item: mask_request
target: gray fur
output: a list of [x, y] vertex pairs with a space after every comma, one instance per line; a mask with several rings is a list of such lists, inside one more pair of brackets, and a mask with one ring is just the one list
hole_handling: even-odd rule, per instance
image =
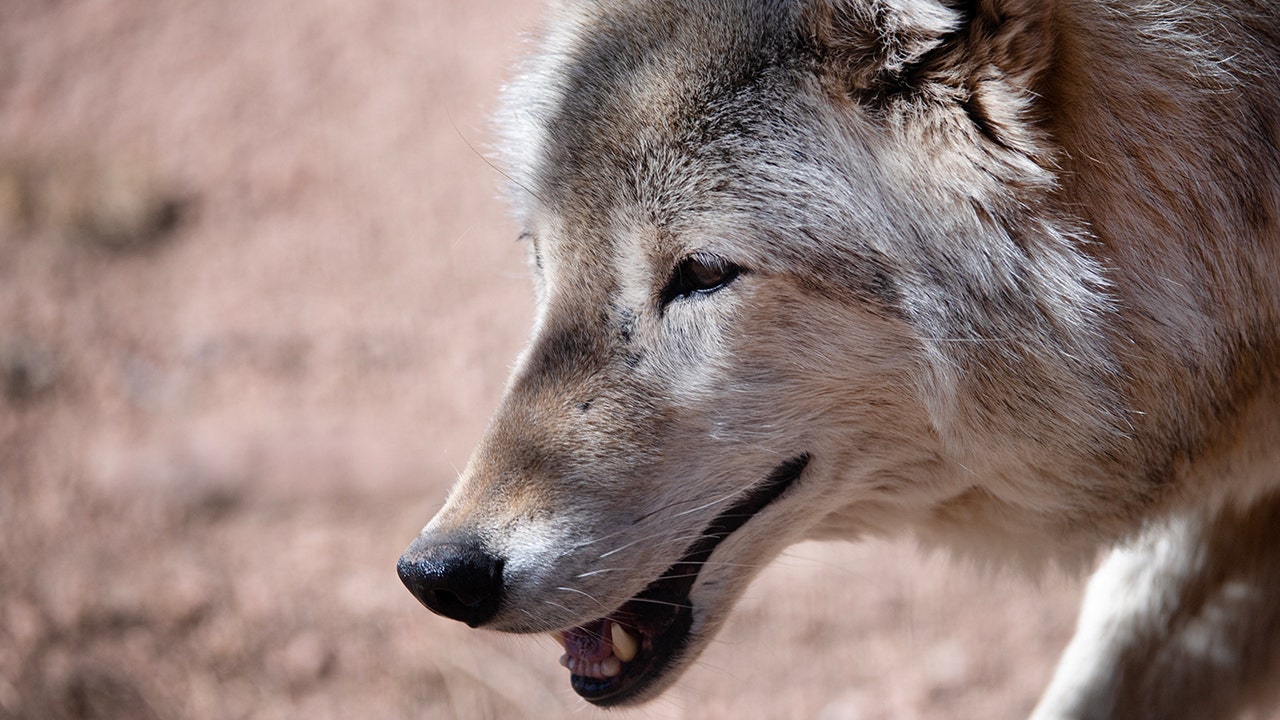
[[[1239, 563], [1280, 562], [1280, 533], [1254, 521], [1280, 498], [1280, 153], [1280, 13], [1270, 4], [991, 0], [946, 4], [924, 0], [585, 0], [557, 5], [540, 49], [509, 88], [502, 113], [514, 205], [531, 239], [539, 307], [536, 330], [489, 431], [453, 495], [423, 536], [467, 529], [508, 558], [507, 597], [493, 627], [520, 632], [557, 630], [586, 622], [638, 593], [676, 559], [716, 512], [716, 500], [739, 494], [781, 460], [806, 452], [813, 458], [798, 484], [719, 547], [694, 588], [693, 639], [649, 693], [665, 687], [712, 636], [753, 571], [789, 543], [805, 538], [904, 533], [976, 556], [1079, 564], [1112, 543], [1128, 558], [1171, 537], [1209, 537], [1222, 554], [1193, 560], [1199, 545], [1161, 556], [1179, 582], [1134, 589], [1139, 601], [1085, 614], [1073, 656], [1096, 664], [1064, 663], [1038, 717], [1171, 717], [1150, 708], [1187, 708], [1186, 717], [1219, 717], [1259, 694], [1276, 659], [1241, 647], [1239, 628], [1219, 636], [1249, 672], [1218, 672], [1196, 708], [1179, 700], [1191, 690], [1141, 680], [1148, 661], [1193, 675], [1203, 658], [1174, 650], [1149, 596], [1212, 594]], [[701, 251], [742, 266], [741, 277], [714, 293], [661, 301], [674, 266]], [[1240, 571], [1253, 590], [1280, 608], [1275, 573]], [[1096, 634], [1088, 623], [1134, 616], [1132, 633]], [[1275, 633], [1280, 611], [1254, 608], [1254, 629]], [[1248, 559], [1232, 551], [1237, 526], [1248, 539]]]

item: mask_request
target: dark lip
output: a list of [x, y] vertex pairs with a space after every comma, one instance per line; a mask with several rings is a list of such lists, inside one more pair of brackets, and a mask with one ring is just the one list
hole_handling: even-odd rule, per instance
[[626, 627], [638, 630], [644, 638], [641, 654], [616, 677], [602, 680], [575, 675], [571, 675], [571, 686], [580, 696], [594, 704], [604, 707], [620, 704], [642, 692], [660, 678], [673, 659], [685, 650], [693, 619], [693, 608], [689, 596], [701, 569], [719, 544], [743, 526], [753, 517], [784, 494], [799, 478], [811, 459], [806, 452], [777, 465], [766, 479], [753, 488], [740, 500], [713, 519], [680, 559], [637, 595], [608, 617]]

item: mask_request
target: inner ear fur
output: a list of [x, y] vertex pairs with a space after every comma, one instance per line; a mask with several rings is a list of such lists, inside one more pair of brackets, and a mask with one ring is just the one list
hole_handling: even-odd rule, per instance
[[817, 50], [819, 67], [829, 86], [854, 98], [903, 94], [934, 84], [971, 92], [982, 82], [998, 79], [1011, 88], [1031, 92], [1052, 55], [1052, 0], [813, 0], [804, 13], [805, 28]]

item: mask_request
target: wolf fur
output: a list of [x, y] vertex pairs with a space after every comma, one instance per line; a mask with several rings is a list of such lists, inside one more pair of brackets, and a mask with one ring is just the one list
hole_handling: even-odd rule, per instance
[[[1035, 718], [1221, 718], [1264, 701], [1280, 680], [1280, 12], [1272, 3], [1087, 0], [582, 0], [557, 3], [544, 36], [507, 91], [502, 118], [514, 206], [527, 235], [537, 295], [536, 327], [486, 434], [445, 505], [401, 559], [401, 576], [430, 608], [471, 623], [509, 632], [561, 631], [573, 654], [608, 653], [608, 639], [593, 643], [588, 629], [632, 622], [642, 649], [616, 679], [575, 672], [575, 688], [598, 704], [637, 702], [661, 691], [706, 646], [755, 572], [788, 545], [803, 539], [907, 534], [973, 556], [1082, 565], [1112, 546], [1088, 591], [1078, 628]], [[655, 588], [672, 586], [672, 567], [690, 571], [678, 603], [689, 609], [683, 636], [638, 609]], [[726, 525], [725, 508], [740, 508], [741, 526]]]

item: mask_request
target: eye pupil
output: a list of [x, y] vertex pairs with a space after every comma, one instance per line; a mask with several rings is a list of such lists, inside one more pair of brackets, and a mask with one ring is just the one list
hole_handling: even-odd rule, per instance
[[696, 290], [703, 290], [712, 288], [722, 284], [725, 280], [727, 267], [722, 263], [695, 257], [691, 257], [681, 263], [681, 270], [689, 287]]
[[677, 298], [698, 294], [709, 294], [730, 283], [743, 271], [740, 267], [718, 256], [701, 253], [687, 256], [677, 265], [668, 284], [663, 293], [663, 305]]

